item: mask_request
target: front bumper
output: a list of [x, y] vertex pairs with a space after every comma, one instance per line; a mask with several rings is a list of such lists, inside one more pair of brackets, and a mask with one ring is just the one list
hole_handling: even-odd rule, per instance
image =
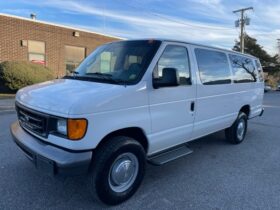
[[80, 151], [71, 151], [65, 150], [49, 144], [43, 142], [35, 137], [34, 137], [21, 128], [18, 122], [14, 122], [10, 127], [11, 133], [15, 142], [21, 149], [30, 160], [35, 164], [36, 168], [50, 174], [54, 175], [58, 174], [67, 175], [78, 175], [87, 173], [89, 169], [91, 163], [92, 157], [92, 151], [78, 152]]

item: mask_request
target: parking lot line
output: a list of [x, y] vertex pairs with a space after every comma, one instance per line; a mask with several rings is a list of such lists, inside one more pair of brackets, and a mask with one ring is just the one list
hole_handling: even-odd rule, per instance
[[280, 106], [267, 105], [263, 105], [263, 107], [268, 108], [279, 108], [280, 110]]

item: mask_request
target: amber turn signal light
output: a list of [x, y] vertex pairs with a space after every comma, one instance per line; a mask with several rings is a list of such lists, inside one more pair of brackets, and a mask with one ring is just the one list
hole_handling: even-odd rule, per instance
[[67, 124], [68, 138], [71, 140], [79, 140], [84, 137], [85, 134], [87, 129], [87, 120], [85, 119], [68, 119]]

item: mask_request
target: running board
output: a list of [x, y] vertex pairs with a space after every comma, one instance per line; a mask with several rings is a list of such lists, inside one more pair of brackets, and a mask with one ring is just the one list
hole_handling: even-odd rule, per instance
[[159, 154], [154, 155], [148, 158], [148, 162], [154, 165], [160, 166], [161, 165], [165, 164], [169, 162], [177, 159], [181, 157], [183, 157], [192, 153], [193, 151], [189, 148], [187, 144], [185, 144], [179, 147], [176, 147], [170, 150], [163, 152]]

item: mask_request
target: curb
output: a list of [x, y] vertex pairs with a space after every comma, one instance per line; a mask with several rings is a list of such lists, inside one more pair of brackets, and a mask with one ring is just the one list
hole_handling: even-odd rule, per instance
[[11, 99], [15, 99], [15, 96], [0, 96], [0, 100]]
[[8, 114], [12, 114], [16, 113], [16, 111], [11, 109], [12, 110], [1, 110], [0, 108], [0, 116], [3, 115]]
[[0, 111], [5, 110], [14, 110], [15, 108], [15, 106], [0, 106]]
[[15, 108], [15, 106], [0, 106], [0, 115], [6, 114], [13, 113], [16, 111]]

